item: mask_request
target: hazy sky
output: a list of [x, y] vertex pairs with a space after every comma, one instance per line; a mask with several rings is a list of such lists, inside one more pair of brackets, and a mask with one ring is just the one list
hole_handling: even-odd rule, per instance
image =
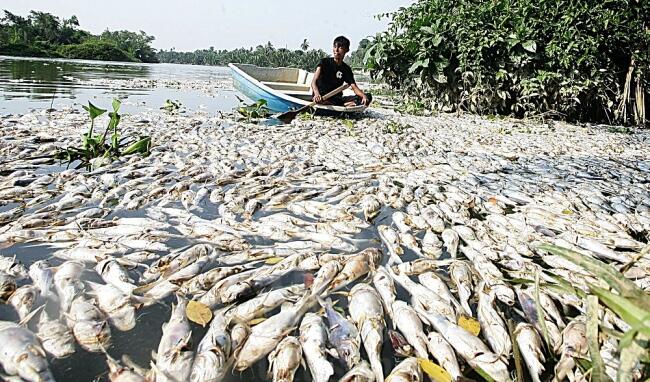
[[32, 9], [51, 13], [57, 16], [67, 18], [75, 14], [79, 19], [81, 28], [97, 34], [106, 29], [136, 31], [141, 30], [156, 37], [153, 46], [158, 49], [192, 50], [214, 46], [216, 50], [255, 46], [271, 41], [275, 47], [286, 47], [290, 49], [298, 49], [303, 39], [307, 38], [312, 48], [321, 48], [329, 52], [333, 38], [342, 33], [352, 40], [352, 49], [356, 48], [358, 41], [385, 29], [388, 23], [388, 19], [378, 20], [373, 15], [394, 11], [400, 7], [412, 4], [414, 0], [328, 0], [324, 1], [286, 0], [265, 1], [259, 0], [108, 0], [1, 0], [0, 8], [25, 16]]

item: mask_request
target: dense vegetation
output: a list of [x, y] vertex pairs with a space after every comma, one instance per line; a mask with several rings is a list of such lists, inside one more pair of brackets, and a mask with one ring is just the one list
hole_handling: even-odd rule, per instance
[[162, 50], [158, 52], [157, 56], [160, 62], [202, 65], [226, 65], [231, 62], [251, 64], [259, 66], [272, 67], [281, 67], [281, 66], [302, 68], [306, 70], [313, 70], [320, 59], [328, 55], [322, 50], [310, 49], [307, 40], [304, 40], [300, 50], [291, 50], [283, 48], [276, 48], [269, 42], [265, 45], [260, 45], [255, 48], [241, 48], [233, 50], [215, 50], [213, 46], [208, 49], [197, 50], [193, 52], [178, 52], [173, 49], [168, 51]]
[[495, 0], [486, 2], [473, 0], [420, 0], [411, 6], [383, 16], [393, 19], [388, 30], [375, 36], [365, 57], [367, 67], [373, 75], [400, 89], [410, 98], [435, 110], [467, 110], [478, 113], [522, 116], [539, 115], [554, 115], [571, 120], [644, 123], [649, 97], [648, 65], [650, 60], [650, 2], [638, 0]]
[[5, 10], [4, 16], [0, 21], [0, 54], [16, 56], [47, 57], [58, 57], [120, 61], [145, 62], [156, 62], [155, 51], [150, 45], [154, 38], [141, 31], [139, 33], [127, 31], [105, 31], [99, 35], [93, 35], [86, 31], [79, 29], [79, 21], [75, 15], [67, 19], [62, 19], [49, 13], [33, 11], [26, 17], [19, 16]]

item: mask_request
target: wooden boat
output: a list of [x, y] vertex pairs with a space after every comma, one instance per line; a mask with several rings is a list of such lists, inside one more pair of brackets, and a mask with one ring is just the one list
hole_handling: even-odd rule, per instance
[[[281, 113], [308, 105], [312, 100], [312, 94], [310, 85], [314, 74], [304, 70], [295, 68], [269, 68], [246, 64], [232, 63], [228, 65], [231, 69], [235, 88], [253, 101], [263, 99], [267, 101], [267, 105], [270, 110]], [[363, 112], [367, 107], [363, 105], [349, 107], [317, 104], [314, 108], [318, 114], [331, 115], [335, 114]], [[355, 95], [351, 90], [346, 90], [343, 95]]]

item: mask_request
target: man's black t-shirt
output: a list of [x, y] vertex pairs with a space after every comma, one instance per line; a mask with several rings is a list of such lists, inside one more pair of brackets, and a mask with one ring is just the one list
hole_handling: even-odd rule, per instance
[[[328, 57], [322, 59], [317, 66], [321, 68], [321, 72], [317, 84], [321, 96], [325, 96], [326, 94], [340, 86], [344, 83], [351, 84], [355, 83], [354, 77], [350, 66], [343, 62], [338, 66], [332, 57]], [[341, 92], [329, 99], [332, 104], [339, 104], [342, 100], [342, 92]]]

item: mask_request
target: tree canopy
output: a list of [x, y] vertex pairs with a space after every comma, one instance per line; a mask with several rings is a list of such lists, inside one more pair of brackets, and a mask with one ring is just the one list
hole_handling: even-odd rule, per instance
[[157, 54], [157, 58], [162, 62], [201, 65], [226, 65], [233, 62], [251, 64], [259, 66], [274, 67], [296, 67], [308, 70], [313, 71], [320, 59], [328, 55], [321, 49], [309, 49], [309, 42], [305, 39], [301, 45], [301, 49], [297, 50], [291, 50], [284, 48], [275, 48], [271, 42], [264, 45], [259, 45], [254, 48], [241, 48], [233, 50], [216, 50], [212, 47], [209, 49], [202, 49], [191, 52], [179, 52], [173, 49], [168, 51], [162, 50]]
[[112, 32], [106, 29], [99, 37], [79, 28], [79, 19], [73, 15], [67, 19], [58, 17], [46, 12], [32, 11], [25, 17], [4, 10], [4, 16], [0, 20], [0, 54], [6, 54], [24, 56], [46, 56], [127, 61], [144, 62], [156, 62], [156, 51], [150, 46], [155, 38], [143, 32], [117, 31]]

